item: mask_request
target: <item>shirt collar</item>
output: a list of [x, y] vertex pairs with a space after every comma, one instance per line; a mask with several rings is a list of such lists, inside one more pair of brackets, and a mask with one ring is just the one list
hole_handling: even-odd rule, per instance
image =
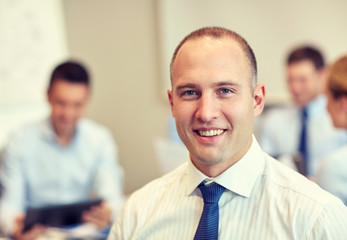
[[[48, 141], [58, 142], [56, 133], [55, 132], [54, 128], [52, 124], [52, 122], [50, 118], [48, 118], [44, 120], [41, 125], [41, 130], [44, 138]], [[75, 133], [74, 137], [71, 142], [77, 141], [76, 140], [79, 134], [80, 124], [80, 120], [77, 124]]]
[[[250, 148], [244, 156], [237, 162], [221, 174], [215, 178], [213, 180], [227, 189], [235, 193], [245, 197], [250, 197], [252, 190], [259, 175], [263, 172], [265, 161], [263, 152], [260, 147], [255, 137], [252, 135], [252, 143]], [[197, 187], [202, 181], [212, 179], [205, 175], [196, 168], [191, 161], [188, 161], [188, 179], [187, 190], [186, 194], [188, 195], [192, 194]]]

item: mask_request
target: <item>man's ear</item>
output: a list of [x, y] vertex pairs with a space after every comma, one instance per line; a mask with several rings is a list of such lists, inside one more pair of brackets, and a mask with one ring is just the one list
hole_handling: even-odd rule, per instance
[[168, 89], [167, 91], [169, 103], [170, 103], [171, 111], [173, 117], [176, 117], [174, 116], [173, 105], [173, 98], [172, 94], [173, 94], [171, 89]]
[[260, 115], [264, 108], [265, 102], [265, 87], [263, 83], [259, 83], [255, 86], [254, 91], [254, 116], [256, 116]]

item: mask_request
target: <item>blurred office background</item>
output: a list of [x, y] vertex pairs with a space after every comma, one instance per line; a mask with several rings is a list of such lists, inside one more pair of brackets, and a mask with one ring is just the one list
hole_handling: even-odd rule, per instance
[[80, 60], [89, 67], [93, 78], [93, 92], [87, 116], [107, 126], [113, 133], [120, 151], [120, 161], [125, 171], [125, 192], [129, 194], [149, 181], [161, 175], [161, 169], [153, 143], [159, 138], [164, 139], [168, 136], [169, 106], [166, 96], [166, 89], [170, 87], [168, 69], [170, 59], [174, 49], [180, 40], [191, 31], [203, 26], [219, 25], [234, 30], [244, 37], [254, 49], [258, 61], [259, 81], [264, 82], [267, 88], [267, 104], [284, 104], [290, 101], [284, 77], [284, 63], [287, 52], [292, 48], [300, 44], [313, 44], [322, 49], [328, 62], [347, 52], [346, 10], [347, 2], [339, 0], [325, 1], [306, 0], [281, 1], [269, 0], [263, 1], [207, 0], [48, 0], [0, 0], [0, 150], [12, 130], [25, 123], [47, 115], [49, 111], [45, 102], [45, 90], [49, 75], [55, 65], [68, 58]]

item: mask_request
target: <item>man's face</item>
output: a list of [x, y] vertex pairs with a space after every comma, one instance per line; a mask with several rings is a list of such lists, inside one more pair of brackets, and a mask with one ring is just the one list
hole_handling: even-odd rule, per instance
[[172, 90], [168, 91], [169, 99], [173, 115], [176, 121], [177, 132], [189, 151], [191, 159], [195, 166], [207, 175], [212, 176], [216, 174], [208, 171], [212, 168], [217, 169], [217, 175], [240, 159], [247, 151], [251, 145], [254, 116], [261, 113], [264, 102], [264, 88], [261, 84], [256, 86], [253, 97], [250, 81], [249, 67], [245, 60], [244, 53], [236, 42], [230, 39], [215, 39], [206, 37], [186, 42], [179, 51], [172, 70]]
[[287, 73], [288, 85], [291, 92], [292, 97], [296, 104], [301, 106], [305, 106], [311, 101], [315, 98], [321, 93], [323, 84], [323, 75], [322, 71], [317, 71], [313, 63], [307, 60], [303, 60], [295, 63], [289, 64], [286, 69]]
[[83, 115], [88, 100], [89, 94], [89, 90], [87, 85], [79, 83], [70, 83], [62, 79], [61, 80], [55, 81], [51, 87], [48, 91], [48, 99], [51, 106], [51, 118], [53, 126], [55, 130], [58, 135], [70, 135], [74, 133], [78, 119]]

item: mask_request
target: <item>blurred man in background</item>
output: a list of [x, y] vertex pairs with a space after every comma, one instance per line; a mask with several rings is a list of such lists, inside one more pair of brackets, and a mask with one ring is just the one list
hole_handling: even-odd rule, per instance
[[304, 46], [293, 50], [288, 56], [286, 69], [287, 81], [288, 85], [294, 104], [289, 106], [272, 109], [268, 111], [261, 127], [260, 143], [264, 150], [274, 157], [284, 161], [289, 160], [298, 171], [307, 177], [314, 178], [320, 160], [325, 156], [339, 148], [347, 139], [346, 131], [336, 130], [333, 126], [329, 115], [326, 109], [326, 99], [323, 94], [325, 81], [325, 62], [323, 56], [319, 50], [310, 46]]
[[83, 214], [82, 221], [94, 224], [101, 228], [108, 226], [113, 216], [123, 205], [123, 181], [122, 170], [118, 163], [116, 146], [110, 132], [104, 127], [90, 120], [82, 119], [90, 94], [90, 84], [89, 75], [85, 67], [77, 62], [68, 61], [61, 64], [54, 69], [50, 81], [47, 93], [48, 101], [51, 108], [50, 118], [21, 128], [13, 135], [5, 149], [3, 157], [3, 165], [0, 177], [4, 186], [3, 196], [0, 203], [0, 223], [3, 230], [19, 239], [34, 239], [45, 231], [45, 227], [38, 225], [23, 233], [23, 227], [26, 211], [29, 207], [39, 207], [53, 205], [76, 203], [97, 198], [103, 199], [101, 203]]

